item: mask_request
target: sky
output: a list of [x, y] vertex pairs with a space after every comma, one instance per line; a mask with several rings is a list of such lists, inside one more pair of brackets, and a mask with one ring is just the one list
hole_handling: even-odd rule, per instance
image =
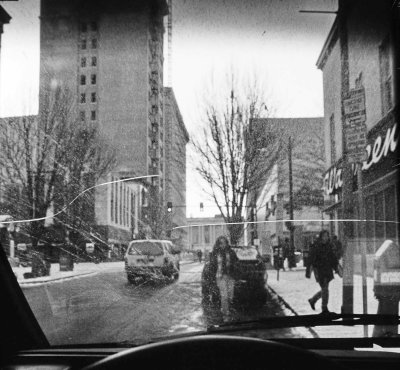
[[[173, 0], [172, 63], [172, 85], [185, 123], [190, 135], [194, 135], [201, 124], [202, 104], [205, 89], [212, 76], [222, 76], [229, 67], [242, 76], [252, 75], [262, 82], [272, 103], [276, 117], [314, 117], [323, 115], [322, 75], [315, 64], [334, 19], [334, 14], [317, 14], [299, 13], [299, 10], [337, 10], [336, 0], [292, 0], [288, 1], [278, 0]], [[0, 116], [36, 114], [39, 76], [39, 0], [21, 0], [17, 2], [1, 2], [13, 18], [9, 25], [5, 25], [2, 40], [0, 67]], [[195, 217], [213, 216], [219, 212], [203, 191], [201, 182], [195, 172], [190, 146], [188, 152], [187, 183], [187, 215]], [[200, 212], [199, 202], [204, 202], [204, 211]]]

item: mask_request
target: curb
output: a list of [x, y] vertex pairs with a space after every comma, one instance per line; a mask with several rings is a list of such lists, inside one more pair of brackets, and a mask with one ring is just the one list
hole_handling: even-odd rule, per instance
[[[297, 312], [284, 300], [282, 296], [281, 296], [271, 287], [267, 284], [267, 288], [272, 296], [274, 296], [281, 305], [285, 309], [290, 312], [296, 316], [299, 316]], [[313, 328], [309, 327], [305, 327], [311, 334], [314, 338], [319, 338], [319, 336], [315, 330]]]
[[98, 273], [98, 271], [94, 271], [92, 272], [82, 273], [74, 275], [63, 277], [56, 278], [48, 280], [42, 280], [31, 282], [24, 281], [20, 281], [18, 282], [21, 288], [27, 288], [37, 286], [45, 285], [49, 283], [66, 281], [67, 280], [71, 280], [76, 278], [85, 276], [94, 275]]

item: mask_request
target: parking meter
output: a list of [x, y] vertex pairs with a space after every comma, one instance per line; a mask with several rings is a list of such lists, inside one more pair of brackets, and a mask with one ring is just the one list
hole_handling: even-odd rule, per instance
[[394, 298], [398, 300], [400, 297], [400, 255], [399, 246], [390, 240], [386, 240], [376, 252], [374, 262], [374, 291], [376, 299], [385, 298]]
[[[391, 240], [386, 240], [376, 252], [374, 262], [374, 293], [379, 303], [377, 315], [398, 315], [400, 295], [400, 255], [399, 246]], [[397, 325], [381, 326], [374, 326], [373, 336], [376, 337], [391, 335], [397, 335], [398, 331]]]

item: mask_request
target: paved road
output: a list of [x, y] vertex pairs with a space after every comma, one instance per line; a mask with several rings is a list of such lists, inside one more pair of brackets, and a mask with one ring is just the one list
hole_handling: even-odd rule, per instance
[[[199, 263], [186, 264], [182, 266], [179, 280], [171, 284], [152, 286], [148, 284], [132, 285], [128, 283], [121, 263], [113, 268], [103, 269], [100, 263], [98, 274], [74, 280], [23, 289], [26, 297], [51, 344], [100, 343], [112, 343], [139, 340], [145, 342], [155, 338], [191, 331], [204, 330], [209, 322], [209, 317], [204, 314], [201, 303], [200, 275], [203, 265]], [[236, 319], [249, 319], [255, 316], [281, 315], [282, 313], [277, 303], [268, 300], [267, 304], [256, 312], [243, 312]], [[267, 335], [290, 336], [294, 333], [288, 329], [277, 333], [269, 332]]]

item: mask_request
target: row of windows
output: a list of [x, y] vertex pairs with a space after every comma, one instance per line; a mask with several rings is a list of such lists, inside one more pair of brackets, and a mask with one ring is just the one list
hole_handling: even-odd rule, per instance
[[[90, 118], [93, 122], [94, 121], [97, 119], [97, 115], [95, 110], [91, 110], [93, 111], [90, 111]], [[80, 114], [80, 118], [81, 122], [85, 122], [86, 120], [86, 113], [85, 111], [81, 111]]]
[[[91, 74], [90, 79], [92, 85], [96, 85], [97, 81], [97, 75], [95, 74]], [[83, 75], [83, 73], [80, 77], [80, 85], [86, 85], [87, 82], [86, 75]]]
[[[88, 47], [88, 40], [86, 39], [82, 39], [81, 42], [81, 48], [82, 50], [86, 50]], [[93, 49], [97, 49], [98, 45], [98, 42], [96, 38], [92, 38], [94, 39], [91, 39], [91, 48]]]
[[[192, 245], [201, 244], [212, 244], [211, 241], [211, 226], [214, 230], [215, 238], [225, 234], [224, 226], [220, 225], [213, 226], [209, 225], [205, 225], [203, 226], [192, 226], [191, 229], [191, 237], [192, 235], [191, 241]], [[202, 228], [202, 232], [201, 234], [201, 230]]]
[[[88, 62], [87, 57], [82, 57], [81, 60], [81, 67], [83, 68], [87, 67], [88, 63], [86, 62]], [[97, 57], [92, 55], [91, 60], [90, 66], [95, 67], [97, 66]]]
[[[90, 92], [90, 102], [92, 103], [96, 103], [97, 101], [97, 97], [96, 92], [92, 92], [91, 94]], [[80, 103], [83, 104], [87, 102], [87, 97], [86, 99], [87, 94], [85, 93], [81, 93], [80, 96]]]

